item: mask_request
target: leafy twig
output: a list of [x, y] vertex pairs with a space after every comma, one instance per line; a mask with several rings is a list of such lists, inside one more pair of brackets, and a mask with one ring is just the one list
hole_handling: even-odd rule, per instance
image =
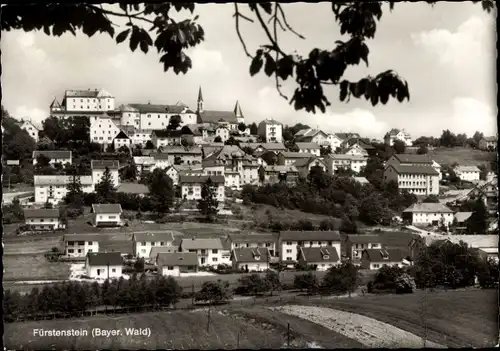
[[289, 30], [297, 36], [302, 39], [305, 39], [305, 37], [293, 30], [293, 29], [288, 23], [286, 19], [286, 17], [282, 8], [280, 4], [276, 2], [276, 6], [282, 17], [285, 25], [288, 29]]
[[270, 32], [261, 15], [257, 7], [254, 8], [255, 12], [260, 23], [272, 45], [273, 49], [274, 50], [281, 54], [281, 55], [286, 56], [286, 53], [283, 52], [276, 41], [273, 38]]
[[[278, 42], [277, 33], [277, 25], [279, 21], [277, 14], [278, 14], [278, 3], [275, 3], [275, 9], [273, 17], [274, 17], [273, 29], [274, 33], [274, 40], [276, 44]], [[288, 100], [288, 98], [283, 94], [281, 90], [281, 86], [279, 82], [278, 71], [279, 70], [275, 69], [274, 76], [275, 76], [275, 80], [276, 88], [281, 97], [282, 97], [286, 100]], [[277, 64], [279, 57], [279, 53], [276, 49], [275, 56], [275, 62], [277, 66]], [[281, 22], [280, 25], [281, 27]]]
[[151, 20], [145, 17], [138, 16], [144, 12], [144, 11], [139, 12], [134, 14], [129, 14], [127, 10], [126, 13], [120, 13], [108, 10], [103, 9], [91, 4], [85, 4], [86, 7], [91, 8], [106, 15], [107, 14], [120, 17], [124, 17], [129, 18], [129, 20], [132, 18], [139, 20], [141, 20], [149, 23], [154, 24], [154, 21]]

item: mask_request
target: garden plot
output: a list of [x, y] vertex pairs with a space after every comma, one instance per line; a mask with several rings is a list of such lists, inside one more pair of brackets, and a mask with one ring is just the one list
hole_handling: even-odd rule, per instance
[[[353, 313], [341, 311], [333, 309], [311, 306], [290, 305], [281, 307], [271, 307], [270, 309], [298, 317], [313, 322], [357, 341], [370, 348], [420, 348], [424, 347], [424, 342], [422, 338], [416, 335], [375, 319]], [[426, 340], [425, 347], [436, 348], [443, 348], [443, 346]]]

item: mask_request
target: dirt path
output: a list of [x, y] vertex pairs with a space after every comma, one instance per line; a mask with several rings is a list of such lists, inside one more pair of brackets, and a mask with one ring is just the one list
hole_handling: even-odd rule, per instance
[[[424, 345], [422, 338], [416, 335], [375, 319], [360, 315], [328, 308], [309, 306], [289, 305], [281, 307], [271, 307], [270, 309], [302, 318], [320, 325], [339, 333], [347, 337], [358, 341], [370, 348], [422, 348]], [[424, 347], [433, 348], [446, 348], [438, 344], [427, 340]]]

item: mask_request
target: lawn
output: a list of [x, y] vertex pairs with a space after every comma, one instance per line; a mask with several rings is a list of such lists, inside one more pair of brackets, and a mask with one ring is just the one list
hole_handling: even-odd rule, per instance
[[3, 278], [4, 281], [23, 280], [48, 280], [67, 279], [69, 276], [69, 264], [61, 262], [48, 262], [44, 256], [39, 254], [32, 255], [28, 254], [11, 255], [3, 255], [3, 262], [5, 271]]
[[436, 148], [435, 150], [429, 151], [429, 156], [440, 165], [450, 165], [454, 163], [457, 163], [461, 165], [475, 165], [488, 164], [492, 161], [497, 157], [495, 152], [489, 152], [467, 148]]
[[443, 291], [422, 293], [422, 291], [408, 295], [397, 295], [367, 296], [348, 299], [324, 300], [314, 305], [318, 305], [360, 314], [385, 322], [422, 337], [426, 335], [429, 340], [452, 347], [490, 347], [498, 343], [498, 292], [493, 290], [469, 290], [467, 291]]
[[[10, 188], [10, 190], [8, 186], [4, 187], [2, 187], [2, 193], [6, 193], [21, 192], [32, 192], [34, 191], [34, 187], [32, 185], [19, 183], [20, 184], [11, 184]], [[6, 179], [4, 183], [4, 185], [8, 185], [8, 179]]]
[[[29, 322], [6, 324], [4, 338], [5, 346], [9, 349], [39, 350], [44, 349], [179, 349], [237, 349], [239, 333], [239, 348], [255, 349], [266, 348], [280, 348], [286, 341], [285, 334], [275, 332], [274, 328], [265, 327], [257, 323], [249, 324], [242, 319], [226, 315], [216, 311], [212, 311], [210, 329], [207, 333], [207, 311], [200, 310], [133, 314], [124, 316], [110, 317], [101, 316], [75, 320], [61, 320]], [[67, 328], [88, 330], [88, 336], [82, 337], [39, 337], [33, 335], [33, 330], [42, 328], [46, 330], [67, 330]], [[92, 337], [92, 328], [112, 329], [121, 331], [122, 335], [107, 337]], [[125, 336], [125, 328], [150, 328], [150, 336]]]

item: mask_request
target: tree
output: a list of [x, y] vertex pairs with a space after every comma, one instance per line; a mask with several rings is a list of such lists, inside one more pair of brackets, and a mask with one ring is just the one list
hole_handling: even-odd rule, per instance
[[294, 278], [294, 282], [293, 284], [295, 288], [302, 290], [307, 290], [308, 293], [311, 293], [317, 289], [318, 289], [319, 285], [317, 278], [312, 272], [307, 272], [309, 273], [301, 274], [296, 274]]
[[175, 130], [179, 129], [180, 125], [183, 123], [182, 118], [181, 116], [177, 114], [170, 117], [168, 127], [167, 125], [167, 130]]
[[410, 274], [406, 273], [402, 273], [395, 279], [396, 293], [403, 294], [409, 293], [413, 293], [416, 289], [416, 285], [415, 280]]
[[421, 201], [424, 203], [439, 203], [440, 201], [439, 202], [439, 197], [436, 195], [431, 195], [427, 196], [424, 200]]
[[41, 168], [48, 167], [50, 166], [50, 161], [51, 161], [50, 157], [49, 157], [44, 154], [38, 154], [36, 158], [36, 165]]
[[218, 279], [216, 282], [210, 281], [204, 282], [199, 292], [195, 294], [195, 301], [201, 301], [210, 303], [212, 305], [224, 303], [232, 299], [232, 293], [229, 286], [229, 282]]
[[162, 305], [170, 305], [174, 304], [178, 302], [182, 293], [182, 289], [174, 278], [170, 276], [166, 277], [162, 276], [157, 279], [156, 284], [155, 299], [157, 304]]
[[471, 216], [466, 220], [467, 228], [467, 234], [486, 234], [488, 226], [487, 221], [488, 215], [488, 211], [482, 197], [476, 200], [474, 206], [474, 210]]
[[253, 135], [257, 135], [258, 133], [258, 127], [256, 123], [254, 121], [250, 126], [250, 134]]
[[427, 146], [421, 145], [423, 146], [420, 146], [417, 150], [417, 154], [422, 155], [424, 155], [428, 153], [429, 151]]
[[449, 130], [444, 130], [439, 140], [440, 140], [440, 145], [444, 147], [454, 147], [457, 143], [457, 139], [456, 135]]
[[354, 291], [358, 285], [359, 281], [359, 275], [358, 268], [349, 262], [344, 262], [338, 267], [334, 266], [330, 267], [323, 278], [322, 283], [322, 287], [326, 289], [331, 292], [342, 293], [348, 292], [350, 296]]
[[203, 215], [206, 216], [207, 220], [212, 221], [216, 215], [218, 211], [217, 209], [219, 204], [217, 200], [217, 184], [213, 182], [210, 176], [205, 182], [202, 187], [201, 192], [201, 198], [198, 202], [198, 208]]
[[325, 156], [330, 154], [332, 153], [332, 149], [330, 145], [325, 146], [327, 147], [322, 146], [320, 150], [320, 152], [321, 156]]
[[234, 145], [239, 146], [239, 144], [240, 144], [238, 140], [237, 140], [232, 136], [227, 139], [229, 140], [226, 140], [225, 145]]
[[239, 291], [245, 292], [245, 294], [254, 295], [261, 295], [265, 292], [269, 290], [269, 287], [266, 280], [262, 278], [259, 274], [253, 273], [255, 274], [246, 275], [238, 279], [239, 285], [237, 289]]
[[406, 147], [404, 143], [400, 140], [395, 140], [393, 146], [392, 146], [395, 152], [395, 153], [399, 154], [403, 154], [405, 151]]
[[149, 140], [146, 142], [145, 149], [150, 150], [155, 149], [155, 147], [151, 140]]
[[484, 137], [484, 134], [482, 132], [476, 131], [473, 136], [472, 138], [473, 140], [473, 144], [474, 148], [478, 148], [480, 140]]
[[145, 266], [145, 262], [143, 258], [138, 258], [140, 259], [137, 259], [134, 265], [134, 268], [135, 272], [143, 273], [144, 271]]
[[158, 215], [162, 215], [169, 212], [173, 204], [174, 194], [173, 182], [164, 169], [157, 168], [149, 175], [148, 180], [149, 197], [152, 203], [152, 207]]
[[281, 289], [281, 284], [279, 275], [276, 271], [268, 270], [264, 278], [265, 282], [266, 283], [272, 297], [273, 292]]
[[238, 124], [238, 130], [241, 132], [245, 132], [245, 131], [247, 127], [245, 124], [245, 123], [242, 122]]
[[136, 181], [137, 179], [137, 167], [133, 158], [132, 158], [127, 166], [122, 169], [121, 172], [121, 179], [126, 180]]
[[84, 194], [82, 189], [82, 185], [79, 176], [73, 175], [71, 183], [67, 187], [67, 192], [64, 201], [68, 206], [68, 210], [67, 213], [68, 217], [74, 218], [79, 216], [83, 214], [84, 200]]
[[109, 168], [107, 166], [104, 171], [100, 182], [95, 186], [95, 190], [97, 195], [97, 199], [98, 203], [114, 203], [116, 198], [116, 190], [112, 176]]
[[266, 163], [268, 165], [277, 165], [278, 161], [277, 155], [273, 152], [269, 151], [262, 154], [261, 157]]
[[214, 142], [219, 143], [223, 142], [222, 141], [222, 138], [220, 136], [216, 136], [214, 139]]
[[486, 165], [482, 164], [483, 165], [479, 165], [478, 167], [480, 171], [480, 180], [486, 180], [487, 178], [488, 173], [488, 169], [487, 169]]

